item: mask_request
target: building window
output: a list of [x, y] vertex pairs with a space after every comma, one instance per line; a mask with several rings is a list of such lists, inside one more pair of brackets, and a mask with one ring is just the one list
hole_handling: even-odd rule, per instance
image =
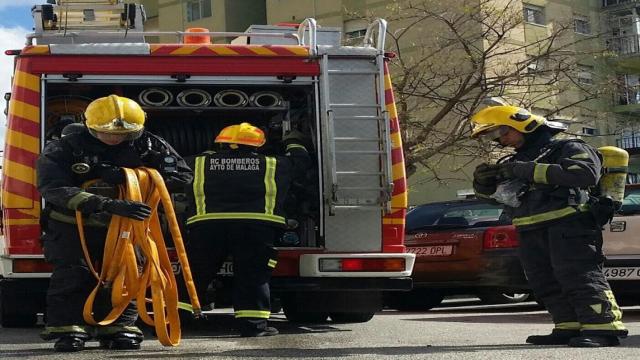
[[582, 127], [582, 135], [586, 135], [591, 136], [597, 135], [598, 132], [597, 129], [590, 127]]
[[365, 20], [359, 19], [354, 19], [345, 21], [343, 26], [344, 36], [344, 40], [346, 45], [352, 45], [359, 41], [361, 42], [365, 35], [368, 24]]
[[190, 0], [185, 3], [186, 10], [186, 14], [187, 22], [192, 22], [203, 18], [212, 17], [211, 0]]
[[540, 25], [545, 25], [544, 7], [542, 7], [528, 4], [524, 4], [524, 18], [525, 22]]
[[589, 35], [590, 33], [591, 35], [591, 28], [590, 21], [589, 17], [585, 16], [575, 15], [574, 20], [574, 29], [576, 33]]
[[594, 83], [593, 78], [593, 73], [594, 69], [592, 66], [584, 65], [578, 65], [578, 69], [576, 80], [578, 83], [590, 85]]

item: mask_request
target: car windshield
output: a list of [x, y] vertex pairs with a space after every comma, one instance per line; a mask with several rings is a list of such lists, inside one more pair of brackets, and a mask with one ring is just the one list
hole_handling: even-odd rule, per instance
[[623, 200], [622, 205], [619, 211], [620, 214], [627, 215], [632, 214], [636, 214], [640, 213], [640, 189], [626, 189], [625, 196]]
[[438, 203], [422, 205], [415, 208], [408, 212], [406, 219], [406, 227], [407, 231], [428, 228], [444, 229], [449, 228], [466, 228], [492, 226], [510, 223], [503, 215], [503, 209], [501, 205], [470, 201], [468, 202]]

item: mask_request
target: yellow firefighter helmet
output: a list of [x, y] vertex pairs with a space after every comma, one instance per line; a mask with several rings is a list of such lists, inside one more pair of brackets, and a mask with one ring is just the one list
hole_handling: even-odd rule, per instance
[[109, 96], [96, 99], [89, 104], [84, 112], [85, 122], [88, 129], [94, 136], [98, 133], [116, 134], [129, 135], [128, 139], [134, 139], [140, 136], [143, 132], [146, 115], [138, 103], [128, 98], [115, 95], [109, 95]]
[[259, 147], [265, 144], [266, 140], [264, 132], [260, 129], [248, 123], [244, 122], [240, 124], [228, 126], [223, 129], [215, 139], [215, 143], [230, 143], [232, 148], [237, 148], [237, 145], [245, 145]]
[[503, 126], [508, 126], [522, 133], [531, 133], [540, 126], [546, 124], [545, 118], [531, 113], [525, 109], [519, 107], [508, 105], [501, 105], [499, 106], [490, 106], [483, 109], [473, 115], [471, 119], [473, 126], [471, 137], [475, 138], [484, 133], [494, 130]]

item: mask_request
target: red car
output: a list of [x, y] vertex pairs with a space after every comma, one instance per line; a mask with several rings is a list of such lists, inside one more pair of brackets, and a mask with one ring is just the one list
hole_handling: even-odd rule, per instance
[[513, 302], [522, 301], [528, 297], [529, 287], [517, 255], [518, 237], [514, 227], [503, 213], [502, 206], [473, 199], [431, 203], [415, 207], [407, 214], [405, 243], [408, 252], [416, 253], [416, 260], [412, 274], [413, 282], [413, 291], [387, 294], [387, 306], [403, 310], [426, 310], [439, 305], [445, 295], [458, 294], [473, 294], [488, 302]]

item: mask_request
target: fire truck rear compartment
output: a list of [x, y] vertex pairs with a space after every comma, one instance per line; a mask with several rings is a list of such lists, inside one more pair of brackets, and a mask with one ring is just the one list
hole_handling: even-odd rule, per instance
[[[47, 85], [46, 90], [47, 101], [45, 105], [46, 120], [44, 132], [48, 140], [59, 137], [64, 124], [81, 121], [81, 112], [91, 100], [112, 94], [126, 96], [139, 102], [147, 114], [146, 129], [162, 137], [184, 158], [193, 157], [206, 150], [214, 149], [214, 140], [219, 131], [226, 126], [243, 122], [248, 122], [263, 129], [268, 142], [259, 150], [266, 154], [285, 154], [281, 139], [284, 132], [290, 129], [297, 129], [307, 135], [308, 141], [306, 145], [314, 164], [306, 175], [303, 183], [294, 183], [285, 209], [291, 226], [282, 238], [280, 246], [313, 247], [322, 247], [319, 231], [319, 187], [317, 166], [315, 104], [312, 86], [304, 85], [242, 85], [238, 86], [228, 85], [155, 84], [142, 86], [134, 84], [91, 84], [67, 82], [61, 83], [55, 82]], [[177, 214], [185, 221], [183, 211], [186, 205], [185, 194], [175, 193], [173, 197]]]

